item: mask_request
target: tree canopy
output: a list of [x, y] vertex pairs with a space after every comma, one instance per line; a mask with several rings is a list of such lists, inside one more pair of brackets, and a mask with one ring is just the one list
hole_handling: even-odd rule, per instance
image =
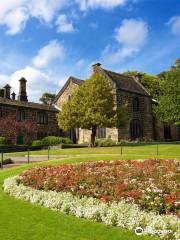
[[162, 82], [160, 78], [158, 76], [149, 74], [147, 73], [135, 71], [129, 71], [124, 73], [126, 75], [135, 77], [136, 76], [139, 74], [141, 76], [140, 78], [140, 82], [145, 88], [152, 96], [153, 98], [157, 100], [159, 95], [161, 95], [162, 89]]
[[123, 126], [126, 121], [125, 106], [119, 107], [117, 109], [115, 102], [115, 98], [112, 87], [107, 79], [101, 75], [93, 74], [90, 78], [83, 83], [79, 88], [75, 90], [70, 100], [62, 106], [62, 111], [58, 115], [58, 121], [59, 127], [65, 130], [68, 130], [72, 128], [79, 128], [88, 129], [92, 131], [91, 138], [91, 142], [92, 146], [94, 146], [97, 128], [106, 127], [110, 127]]
[[45, 92], [39, 100], [44, 104], [51, 105], [53, 102], [56, 96], [55, 94], [50, 93], [46, 92], [46, 94]]
[[164, 122], [169, 123], [173, 123], [180, 124], [180, 59], [177, 59], [175, 63], [171, 68], [171, 69], [165, 72], [161, 73], [161, 77], [163, 78], [162, 85], [163, 93], [159, 96], [158, 101], [158, 105], [155, 110], [156, 113], [159, 119]]

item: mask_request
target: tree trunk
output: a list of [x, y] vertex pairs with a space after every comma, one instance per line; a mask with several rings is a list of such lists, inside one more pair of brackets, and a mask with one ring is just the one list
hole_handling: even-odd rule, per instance
[[95, 147], [95, 142], [96, 132], [97, 128], [96, 127], [92, 127], [91, 140], [91, 147]]

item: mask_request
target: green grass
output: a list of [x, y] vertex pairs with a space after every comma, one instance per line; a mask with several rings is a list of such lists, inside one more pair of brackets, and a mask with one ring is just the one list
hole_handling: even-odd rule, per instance
[[[50, 152], [51, 155], [63, 155], [61, 156], [70, 155], [83, 155], [104, 154], [102, 155], [108, 154], [121, 155], [121, 147], [97, 147], [95, 148], [79, 148], [59, 149], [51, 149]], [[123, 146], [122, 149], [123, 157], [127, 155], [132, 155], [132, 157], [138, 155], [138, 156], [155, 157], [157, 156], [157, 145], [153, 144], [144, 145], [140, 144], [141, 145], [127, 146]], [[180, 143], [174, 144], [176, 143], [172, 144], [159, 144], [158, 147], [158, 156], [163, 157], [168, 157], [179, 158], [180, 160]], [[47, 155], [47, 150], [40, 150], [42, 151], [37, 151], [31, 152], [31, 155]], [[10, 156], [24, 156], [28, 154], [25, 152], [21, 152], [17, 153], [7, 154]]]
[[[32, 166], [51, 164], [70, 163], [76, 163], [86, 161], [95, 161], [104, 159], [108, 159], [110, 160], [108, 156], [100, 157], [75, 158], [58, 161], [51, 161], [44, 163], [26, 165], [16, 168], [0, 171], [0, 239], [5, 240], [52, 240], [122, 240], [154, 240], [158, 238], [146, 236], [137, 236], [131, 231], [116, 227], [112, 227], [97, 223], [91, 221], [70, 216], [60, 213], [54, 212], [50, 210], [42, 208], [39, 206], [35, 205], [19, 200], [13, 198], [4, 193], [2, 189], [2, 185], [5, 178], [15, 175]], [[118, 157], [114, 155], [114, 159]]]

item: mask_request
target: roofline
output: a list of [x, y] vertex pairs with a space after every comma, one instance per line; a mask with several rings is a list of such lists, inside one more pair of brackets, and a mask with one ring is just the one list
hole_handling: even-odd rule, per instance
[[151, 98], [153, 97], [151, 95], [147, 95], [136, 91], [132, 91], [127, 89], [121, 88], [117, 88], [117, 90], [120, 90], [128, 92], [137, 94], [143, 96]]
[[4, 100], [4, 98], [0, 97], [0, 106], [8, 106], [6, 105], [18, 108], [25, 108], [34, 109], [38, 110], [43, 111], [58, 112], [57, 108], [55, 108], [55, 107], [51, 105], [47, 105], [38, 103], [30, 102], [23, 102], [15, 100], [9, 100], [8, 98], [8, 102], [6, 98], [4, 102], [3, 100], [1, 103], [2, 98]]
[[70, 81], [72, 80], [72, 82], [73, 82], [78, 85], [80, 85], [78, 83], [74, 81], [76, 79], [80, 81], [85, 81], [72, 76], [70, 76], [65, 83], [56, 96], [53, 102], [53, 104], [55, 104], [60, 96], [61, 96], [67, 87]]
[[114, 82], [113, 80], [114, 79], [110, 77], [106, 72], [107, 71], [114, 73], [127, 78], [131, 79], [139, 85], [147, 94], [147, 95], [136, 91], [132, 91], [127, 89], [122, 88], [118, 88], [120, 89], [128, 92], [139, 94], [143, 96], [151, 97], [152, 98], [151, 94], [146, 90], [142, 84], [134, 79], [134, 77], [124, 75], [124, 74], [119, 73], [104, 69], [100, 67], [100, 68], [109, 79]]

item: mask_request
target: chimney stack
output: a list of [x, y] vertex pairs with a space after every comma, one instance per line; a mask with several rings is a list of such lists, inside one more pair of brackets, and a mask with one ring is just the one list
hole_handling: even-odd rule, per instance
[[136, 77], [135, 75], [135, 80], [139, 82], [141, 82], [142, 73], [141, 75], [141, 73], [137, 73]]
[[19, 81], [20, 82], [19, 89], [19, 94], [18, 99], [19, 101], [23, 101], [28, 102], [28, 100], [26, 90], [26, 84], [27, 80], [26, 79], [22, 77]]
[[11, 95], [12, 96], [12, 100], [16, 100], [16, 95], [14, 91]]
[[4, 98], [10, 99], [10, 94], [11, 96], [10, 91], [11, 93], [11, 88], [9, 84], [8, 83], [5, 87], [4, 85]]
[[101, 65], [101, 63], [96, 63], [92, 65], [93, 71], [95, 73], [96, 73], [98, 69]]

